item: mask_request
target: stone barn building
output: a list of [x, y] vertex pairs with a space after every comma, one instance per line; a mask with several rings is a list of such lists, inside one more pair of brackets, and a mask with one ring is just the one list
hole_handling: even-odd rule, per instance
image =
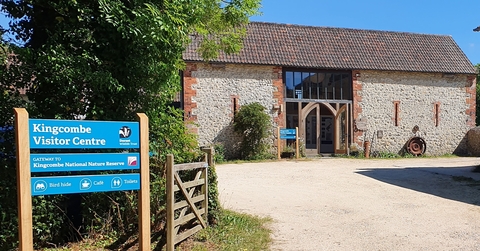
[[234, 149], [240, 139], [233, 131], [232, 121], [235, 111], [245, 104], [259, 101], [271, 117], [272, 127], [271, 145], [273, 150], [276, 146], [276, 128], [299, 128], [299, 134], [308, 154], [347, 154], [354, 149], [363, 150], [366, 141], [370, 142], [372, 151], [398, 153], [407, 150], [430, 155], [441, 155], [451, 153], [466, 153], [466, 134], [475, 124], [475, 69], [451, 36], [368, 30], [306, 26], [255, 22], [249, 24], [243, 48], [239, 54], [231, 55], [220, 54], [219, 58], [206, 64], [196, 52], [198, 41], [193, 41], [184, 54], [186, 69], [182, 74], [183, 92], [181, 96], [186, 120], [192, 122], [192, 130], [197, 133], [200, 145], [224, 144], [228, 156], [235, 156]]

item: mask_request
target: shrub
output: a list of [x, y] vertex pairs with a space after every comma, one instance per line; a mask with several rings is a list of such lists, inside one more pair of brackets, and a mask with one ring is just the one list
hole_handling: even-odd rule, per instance
[[306, 146], [304, 141], [303, 138], [300, 138], [299, 141], [299, 150], [300, 154], [299, 152], [300, 156], [298, 157], [306, 157]]
[[214, 162], [217, 163], [223, 163], [225, 160], [225, 148], [223, 144], [221, 143], [217, 143], [213, 145], [214, 149]]
[[389, 158], [398, 158], [402, 157], [398, 154], [389, 152], [381, 151], [372, 151], [370, 154], [371, 157], [374, 158], [384, 158], [382, 159]]
[[258, 103], [252, 103], [241, 107], [240, 111], [235, 115], [234, 122], [234, 130], [243, 135], [243, 138], [240, 147], [240, 151], [242, 159], [261, 159], [272, 154], [268, 154], [268, 147], [264, 140], [269, 136], [268, 133], [270, 125], [270, 117], [264, 111], [265, 107]]
[[221, 208], [219, 199], [218, 195], [218, 188], [217, 175], [215, 166], [210, 166], [208, 172], [208, 222], [213, 225], [216, 225], [218, 222], [219, 213]]

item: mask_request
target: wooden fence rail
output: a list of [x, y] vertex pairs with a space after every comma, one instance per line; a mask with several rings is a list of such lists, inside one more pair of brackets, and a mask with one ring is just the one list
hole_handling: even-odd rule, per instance
[[[167, 251], [173, 251], [176, 244], [196, 233], [202, 229], [207, 227], [208, 203], [208, 166], [213, 164], [213, 148], [202, 149], [206, 154], [206, 158], [205, 162], [201, 162], [181, 164], [174, 164], [174, 156], [171, 154], [167, 155], [167, 187], [166, 189], [167, 195]], [[195, 176], [192, 181], [183, 181], [178, 173], [180, 171], [188, 171], [191, 170], [196, 170]]]

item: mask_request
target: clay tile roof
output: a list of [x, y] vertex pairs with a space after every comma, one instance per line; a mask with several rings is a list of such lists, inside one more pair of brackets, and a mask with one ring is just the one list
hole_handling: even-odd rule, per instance
[[[426, 72], [459, 73], [475, 74], [475, 68], [456, 43], [451, 36], [368, 30], [292, 25], [271, 23], [253, 22], [248, 25], [247, 36], [244, 41], [244, 46], [239, 54], [229, 55], [222, 54], [216, 59], [211, 62], [270, 65], [294, 67], [357, 70], [380, 70]], [[188, 47], [183, 56], [185, 61], [203, 61], [196, 52], [199, 42], [194, 40]]]

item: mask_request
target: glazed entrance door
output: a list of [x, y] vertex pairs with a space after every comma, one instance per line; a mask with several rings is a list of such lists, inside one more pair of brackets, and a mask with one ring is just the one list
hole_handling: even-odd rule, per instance
[[312, 155], [324, 153], [348, 154], [349, 126], [350, 121], [349, 116], [349, 110], [351, 106], [348, 104], [334, 104], [334, 106], [328, 103], [321, 103], [312, 102], [308, 103], [298, 103], [297, 109], [300, 116], [299, 131], [300, 136], [304, 141], [306, 154]]
[[[315, 155], [323, 153], [329, 154], [333, 153], [340, 154], [348, 153], [349, 135], [349, 130], [352, 129], [350, 115], [351, 104], [333, 104], [322, 102], [287, 102], [286, 128], [292, 128], [299, 127], [299, 136], [302, 143], [305, 148], [306, 155]], [[289, 145], [293, 142], [287, 142]]]
[[333, 153], [334, 151], [334, 120], [334, 116], [327, 115], [325, 116], [321, 116], [321, 122], [320, 149], [320, 153]]

